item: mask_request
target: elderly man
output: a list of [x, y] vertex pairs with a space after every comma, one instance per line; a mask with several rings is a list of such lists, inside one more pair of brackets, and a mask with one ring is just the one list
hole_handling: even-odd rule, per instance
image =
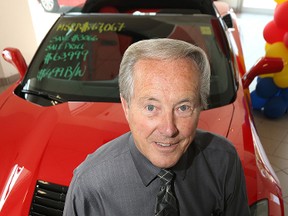
[[240, 160], [234, 147], [224, 138], [208, 132], [198, 130], [197, 127], [200, 111], [207, 106], [207, 98], [209, 94], [210, 78], [210, 72], [209, 63], [203, 50], [183, 41], [168, 39], [152, 39], [138, 42], [131, 45], [126, 51], [121, 62], [119, 76], [120, 95], [123, 109], [131, 130], [132, 131], [104, 145], [91, 155], [76, 169], [67, 195], [64, 212], [66, 216], [80, 215], [139, 216], [164, 215], [196, 216], [224, 215], [233, 216], [241, 215], [246, 216], [250, 214], [246, 195], [245, 180]]

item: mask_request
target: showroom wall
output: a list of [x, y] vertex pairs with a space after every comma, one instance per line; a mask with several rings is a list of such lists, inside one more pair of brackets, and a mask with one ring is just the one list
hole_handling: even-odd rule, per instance
[[[0, 48], [1, 52], [6, 47], [16, 47], [21, 50], [27, 62], [30, 61], [36, 48], [35, 32], [34, 32], [28, 4], [28, 0], [10, 0], [8, 1], [0, 1], [0, 7], [2, 10], [0, 14]], [[1, 57], [0, 77], [8, 77], [16, 73], [16, 70], [8, 64]]]
[[[15, 47], [19, 49], [22, 53], [27, 63], [30, 62], [36, 50], [42, 39], [56, 19], [58, 18], [59, 14], [50, 14], [45, 12], [37, 0], [11, 0], [7, 1], [0, 1], [0, 8], [2, 8], [0, 15], [0, 53], [6, 47]], [[6, 62], [1, 55], [0, 62], [0, 85], [4, 85], [14, 81], [18, 76], [17, 70], [11, 65]]]

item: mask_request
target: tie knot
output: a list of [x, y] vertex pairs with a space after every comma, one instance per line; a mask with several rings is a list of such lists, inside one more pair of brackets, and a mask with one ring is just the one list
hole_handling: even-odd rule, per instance
[[171, 184], [172, 181], [175, 175], [175, 173], [173, 171], [165, 169], [160, 169], [162, 170], [158, 173], [158, 177], [159, 177], [162, 184], [166, 185]]

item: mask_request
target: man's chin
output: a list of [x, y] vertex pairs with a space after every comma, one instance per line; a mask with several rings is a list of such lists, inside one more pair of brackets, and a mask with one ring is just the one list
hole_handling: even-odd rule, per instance
[[168, 156], [164, 158], [160, 156], [158, 158], [156, 155], [157, 159], [153, 160], [154, 159], [150, 160], [153, 165], [160, 168], [170, 168], [174, 166], [178, 161], [178, 159], [176, 159], [166, 158], [170, 156]]

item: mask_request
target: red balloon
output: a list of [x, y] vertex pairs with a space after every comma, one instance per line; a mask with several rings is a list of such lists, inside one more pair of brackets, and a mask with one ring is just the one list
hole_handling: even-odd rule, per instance
[[286, 32], [283, 38], [283, 41], [285, 45], [287, 48], [288, 50], [288, 32]]
[[278, 27], [287, 31], [288, 31], [288, 1], [282, 3], [277, 5], [274, 12], [274, 20], [276, 24]]
[[263, 36], [267, 43], [274, 44], [272, 43], [278, 42], [282, 42], [284, 35], [287, 32], [284, 30], [279, 28], [276, 24], [274, 20], [272, 20], [265, 26], [263, 32]]

